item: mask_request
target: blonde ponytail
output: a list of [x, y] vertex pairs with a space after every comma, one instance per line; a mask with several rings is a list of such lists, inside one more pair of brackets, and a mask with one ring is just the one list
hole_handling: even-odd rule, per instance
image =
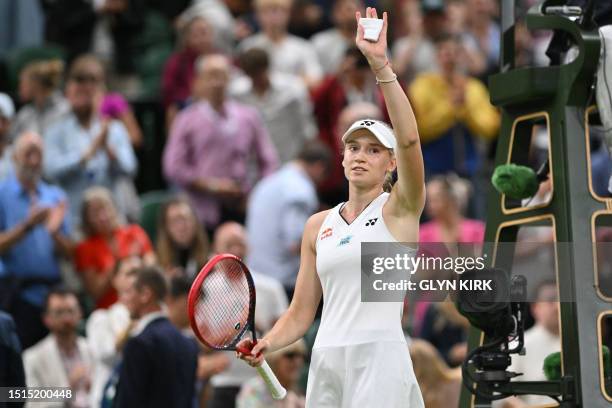
[[389, 193], [390, 193], [395, 183], [394, 172], [392, 171], [388, 171], [385, 176], [385, 179], [383, 185], [383, 191]]

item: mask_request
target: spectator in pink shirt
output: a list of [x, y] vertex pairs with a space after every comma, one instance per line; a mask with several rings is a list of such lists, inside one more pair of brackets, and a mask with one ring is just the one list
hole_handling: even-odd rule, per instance
[[464, 218], [463, 213], [467, 204], [469, 192], [469, 182], [458, 178], [457, 176], [436, 176], [427, 183], [427, 194], [426, 211], [431, 220], [420, 225], [419, 242], [470, 243], [482, 243], [484, 238], [484, 223], [478, 220]]
[[[226, 99], [226, 92], [231, 64], [225, 56], [218, 54], [202, 56], [196, 63], [196, 77], [194, 85], [201, 99], [178, 114], [170, 132], [170, 136], [163, 155], [163, 167], [166, 178], [186, 190], [193, 203], [200, 220], [210, 232], [224, 220], [243, 221], [247, 193], [258, 179], [271, 173], [278, 167], [278, 156], [260, 116], [254, 108]], [[253, 172], [251, 161], [256, 163], [257, 171]]]
[[[464, 218], [463, 214], [468, 202], [470, 187], [469, 182], [454, 175], [434, 176], [426, 185], [427, 197], [425, 210], [431, 221], [421, 224], [419, 232], [419, 243], [448, 243], [452, 249], [457, 244], [481, 244], [484, 239], [485, 225], [481, 221]], [[461, 319], [454, 310], [445, 303], [430, 303], [432, 294], [423, 293], [421, 299], [412, 305], [412, 320], [413, 334], [420, 336], [432, 341], [425, 332], [429, 332], [431, 336], [438, 337], [442, 344], [435, 344], [449, 363], [455, 364], [465, 356], [465, 345], [462, 341], [465, 334]], [[446, 246], [426, 245], [420, 247], [435, 255], [444, 257], [448, 255]], [[439, 323], [431, 324], [434, 315]], [[449, 276], [440, 276], [439, 279], [445, 279]], [[443, 333], [431, 329], [443, 330]], [[439, 249], [444, 252], [438, 254]], [[462, 250], [467, 249], [465, 245]]]

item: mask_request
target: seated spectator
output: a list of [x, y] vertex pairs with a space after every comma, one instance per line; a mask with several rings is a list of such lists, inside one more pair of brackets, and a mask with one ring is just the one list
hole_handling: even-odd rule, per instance
[[209, 242], [205, 230], [199, 222], [192, 206], [185, 197], [180, 196], [170, 200], [163, 205], [159, 214], [157, 234], [156, 251], [159, 264], [163, 269], [167, 277], [185, 276], [192, 280], [207, 261], [209, 250]]
[[17, 112], [11, 131], [13, 138], [26, 131], [31, 131], [43, 135], [50, 126], [61, 119], [69, 112], [70, 108], [68, 103], [59, 90], [63, 76], [64, 66], [63, 60], [55, 60], [39, 61], [28, 64], [20, 73], [19, 86], [19, 97], [22, 103], [27, 103]]
[[166, 112], [167, 123], [169, 128], [179, 110], [183, 108], [192, 95], [192, 85], [195, 75], [195, 63], [200, 56], [213, 52], [214, 48], [213, 42], [214, 38], [213, 28], [204, 17], [197, 15], [193, 15], [182, 18], [178, 34], [178, 51], [171, 55], [165, 64], [162, 82], [162, 97]]
[[[51, 333], [44, 339], [24, 352], [24, 363], [26, 375], [26, 383], [28, 387], [66, 387], [72, 390], [73, 397], [71, 405], [77, 407], [89, 407], [89, 398], [93, 369], [93, 361], [91, 353], [85, 338], [78, 336], [77, 329], [82, 317], [80, 305], [75, 294], [65, 289], [57, 288], [49, 291], [45, 304], [43, 317], [45, 325]], [[36, 403], [31, 403], [27, 406], [36, 407]]]
[[9, 132], [11, 128], [11, 124], [15, 111], [12, 99], [6, 94], [0, 92], [0, 182], [6, 178], [13, 169], [11, 147], [11, 140]]
[[[559, 305], [557, 293], [557, 286], [555, 281], [545, 281], [539, 284], [536, 293], [536, 302], [531, 304], [531, 311], [536, 324], [525, 332], [524, 339], [525, 355], [512, 355], [512, 364], [506, 370], [524, 374], [519, 377], [520, 381], [546, 381], [543, 366], [544, 360], [549, 354], [561, 351], [561, 344], [559, 320]], [[497, 407], [508, 408], [526, 408], [524, 407], [553, 403], [552, 398], [544, 396], [526, 395], [502, 400]]]
[[162, 303], [166, 297], [167, 289], [162, 270], [152, 267], [145, 267], [134, 272], [136, 276], [125, 294], [125, 301], [131, 317], [138, 320], [131, 337], [125, 345], [119, 376], [117, 391], [113, 406], [117, 408], [147, 407], [152, 408], [160, 407], [189, 408], [193, 406], [194, 390], [198, 349], [196, 342], [184, 336], [175, 328], [162, 311]]
[[318, 210], [319, 206], [316, 190], [316, 185], [321, 183], [325, 178], [332, 160], [331, 151], [324, 143], [313, 141], [305, 146], [295, 159], [285, 165], [277, 172], [261, 181], [255, 186], [248, 202], [246, 223], [249, 243], [248, 262], [250, 267], [282, 283], [290, 300], [293, 292], [300, 263], [300, 248], [304, 227], [308, 218]]
[[[257, 297], [255, 316], [255, 322], [256, 330], [261, 333], [268, 331], [289, 305], [281, 283], [276, 280], [251, 269], [251, 273], [254, 281]], [[211, 377], [211, 383], [213, 387], [212, 399], [209, 407], [216, 408], [235, 408], [236, 397], [243, 383], [256, 375], [256, 370], [236, 358], [234, 352], [220, 352], [215, 354], [225, 357], [229, 364], [229, 368]], [[227, 222], [218, 227], [214, 234], [213, 249], [215, 253], [229, 253], [244, 259], [248, 251], [247, 238], [245, 228], [236, 222]]]
[[246, 75], [233, 81], [230, 86], [230, 92], [232, 96], [241, 102], [254, 107], [259, 111], [270, 134], [271, 139], [277, 150], [281, 163], [285, 163], [294, 158], [306, 141], [315, 137], [316, 127], [312, 113], [312, 107], [307, 89], [294, 75], [278, 72], [269, 72], [269, 56], [265, 50], [257, 48], [252, 48], [240, 54], [238, 63]]
[[456, 368], [452, 369], [448, 367], [438, 352], [430, 343], [417, 339], [413, 339], [409, 345], [409, 350], [415, 374], [427, 408], [441, 408], [454, 407], [458, 406], [462, 384], [461, 368]]
[[112, 284], [117, 262], [130, 256], [142, 257], [146, 265], [155, 262], [155, 255], [150, 241], [144, 230], [136, 224], [123, 225], [114, 205], [109, 191], [102, 187], [92, 187], [84, 192], [81, 218], [83, 222], [82, 226], [85, 239], [78, 244], [75, 251], [75, 265], [77, 270], [82, 276], [84, 287], [88, 295], [94, 299], [96, 308], [107, 308], [117, 301], [117, 293]]
[[360, 0], [333, 0], [332, 17], [334, 27], [318, 33], [312, 36], [310, 40], [315, 49], [325, 75], [333, 75], [337, 73], [344, 58], [347, 49], [353, 45], [355, 40], [355, 33], [357, 29], [355, 15], [356, 11], [363, 9], [365, 4]]
[[95, 369], [92, 382], [91, 401], [92, 407], [99, 407], [103, 397], [103, 392], [116, 366], [119, 362], [125, 334], [132, 326], [129, 312], [125, 304], [125, 294], [134, 279], [133, 271], [143, 266], [142, 259], [136, 255], [118, 261], [112, 282], [113, 287], [118, 294], [118, 300], [107, 309], [96, 309], [87, 320], [86, 327], [87, 340], [92, 352], [92, 357], [95, 363]]
[[[187, 108], [178, 115], [174, 123], [163, 157], [163, 169], [168, 180], [177, 184], [186, 191], [195, 207], [200, 220], [210, 232], [224, 220], [243, 220], [246, 197], [256, 179], [270, 174], [276, 169], [278, 162], [277, 154], [263, 123], [255, 109], [226, 99], [226, 90], [229, 78], [230, 63], [225, 56], [218, 54], [201, 57], [198, 61], [196, 85], [201, 89], [203, 99]], [[253, 173], [252, 161], [256, 161], [258, 173]]]
[[[16, 328], [13, 318], [7, 313], [0, 311], [0, 385], [10, 387], [26, 387], [25, 376], [21, 353], [21, 346], [17, 335]], [[0, 408], [4, 408], [8, 407], [8, 403], [0, 402]]]
[[484, 242], [485, 224], [481, 221], [464, 218], [464, 214], [468, 203], [469, 189], [469, 183], [453, 175], [434, 176], [427, 184], [426, 212], [431, 221], [421, 224], [419, 232], [419, 242], [469, 243], [480, 243]]
[[[103, 94], [104, 70], [100, 62], [92, 55], [85, 55], [76, 59], [71, 65], [66, 86], [66, 95], [72, 110], [66, 117], [49, 128], [44, 136], [46, 152], [44, 170], [46, 176], [59, 184], [68, 194], [73, 224], [78, 224], [83, 192], [92, 185], [100, 185], [114, 190], [117, 183], [125, 177], [132, 178], [136, 171], [137, 163], [126, 128], [119, 121], [103, 119], [98, 104]], [[121, 208], [121, 213], [125, 214], [125, 209]], [[118, 197], [118, 202], [124, 202]]]
[[322, 78], [323, 72], [318, 60], [315, 49], [308, 41], [295, 36], [288, 33], [287, 29], [289, 22], [292, 0], [256, 0], [254, 3], [257, 20], [261, 28], [261, 32], [245, 39], [239, 44], [239, 52], [255, 47], [264, 49], [270, 56], [272, 70], [291, 74], [301, 77], [307, 87], [311, 90]]
[[259, 376], [252, 378], [243, 384], [238, 395], [236, 403], [236, 408], [303, 408], [305, 405], [305, 398], [296, 393], [296, 387], [304, 361], [306, 351], [305, 342], [301, 339], [294, 343], [281, 349], [275, 351], [267, 355], [266, 359], [283, 387], [287, 390], [287, 396], [282, 400], [273, 400], [263, 379]]
[[0, 285], [0, 301], [15, 320], [21, 343], [24, 348], [31, 346], [48, 333], [40, 318], [44, 299], [50, 287], [60, 282], [60, 256], [71, 257], [73, 248], [72, 241], [68, 238], [70, 231], [66, 218], [66, 196], [62, 190], [41, 180], [41, 169], [43, 158], [43, 143], [39, 135], [32, 133], [24, 133], [17, 138], [13, 154], [15, 170], [0, 185], [0, 277], [3, 281]]
[[479, 80], [463, 75], [459, 70], [459, 44], [457, 38], [449, 35], [442, 35], [435, 40], [440, 73], [423, 73], [416, 78], [409, 88], [409, 92], [417, 120], [422, 146], [426, 173], [427, 177], [452, 172], [469, 179], [473, 177], [480, 164], [481, 159], [476, 144], [478, 138], [488, 141], [496, 138], [500, 125], [500, 116], [496, 108], [491, 105], [486, 87]]

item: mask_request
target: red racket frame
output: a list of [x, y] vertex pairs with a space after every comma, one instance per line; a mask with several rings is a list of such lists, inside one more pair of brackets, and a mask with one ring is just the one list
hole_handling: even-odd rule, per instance
[[188, 297], [188, 312], [190, 323], [192, 330], [198, 339], [209, 348], [216, 350], [236, 350], [244, 354], [250, 353], [250, 350], [241, 347], [236, 349], [235, 344], [225, 347], [220, 347], [214, 346], [207, 342], [200, 334], [195, 318], [195, 302], [203, 282], [207, 276], [220, 261], [228, 259], [238, 262], [246, 276], [249, 287], [249, 315], [247, 319], [247, 323], [241, 332], [238, 338], [242, 337], [246, 331], [250, 329], [252, 333], [252, 340], [254, 345], [257, 342], [255, 334], [254, 315], [255, 311], [256, 297], [254, 282], [248, 268], [240, 258], [231, 254], [218, 254], [208, 261], [197, 275], [190, 289]]

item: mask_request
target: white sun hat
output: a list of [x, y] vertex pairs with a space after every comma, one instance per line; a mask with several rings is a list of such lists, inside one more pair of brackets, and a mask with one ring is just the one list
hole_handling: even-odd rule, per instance
[[382, 121], [371, 119], [364, 119], [354, 122], [351, 126], [344, 134], [342, 138], [343, 143], [345, 143], [348, 137], [357, 130], [362, 129], [367, 129], [378, 139], [383, 146], [390, 149], [395, 149], [397, 144], [395, 136], [392, 129]]

